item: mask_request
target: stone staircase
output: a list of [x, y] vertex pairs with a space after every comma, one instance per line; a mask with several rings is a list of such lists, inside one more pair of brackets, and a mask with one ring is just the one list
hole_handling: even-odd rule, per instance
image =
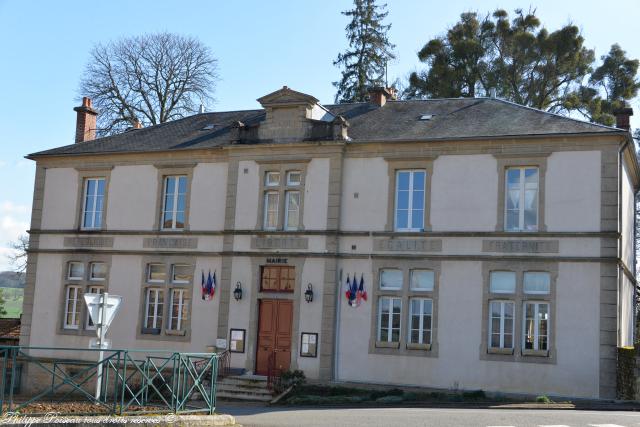
[[222, 400], [238, 400], [245, 401], [268, 402], [272, 400], [273, 396], [267, 387], [267, 380], [266, 376], [250, 375], [235, 375], [233, 376], [228, 376], [218, 380], [216, 387], [216, 398]]

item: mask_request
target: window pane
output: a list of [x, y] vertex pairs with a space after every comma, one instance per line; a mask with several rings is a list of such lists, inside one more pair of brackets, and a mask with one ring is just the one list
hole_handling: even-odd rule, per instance
[[172, 281], [175, 283], [190, 283], [192, 279], [192, 267], [189, 265], [182, 265], [174, 264], [172, 270], [173, 270], [172, 277]]
[[408, 228], [408, 210], [404, 210], [398, 209], [396, 213], [396, 228], [399, 229], [404, 229]]
[[268, 186], [275, 186], [279, 185], [280, 181], [280, 173], [278, 172], [267, 172], [265, 176], [265, 185]]
[[403, 279], [401, 270], [389, 269], [385, 269], [380, 271], [380, 289], [401, 289]]
[[148, 264], [148, 280], [151, 281], [155, 281], [160, 282], [165, 280], [165, 268], [163, 264]]
[[490, 292], [495, 293], [514, 293], [516, 285], [516, 276], [515, 272], [497, 271], [493, 271], [490, 275]]
[[411, 270], [411, 289], [429, 291], [433, 291], [434, 287], [434, 272], [430, 270]]
[[289, 171], [287, 175], [287, 185], [300, 185], [301, 181], [301, 172], [299, 171]]
[[398, 191], [397, 204], [397, 209], [405, 210], [408, 209], [409, 205], [409, 192], [407, 191]]
[[91, 266], [90, 280], [103, 280], [106, 278], [107, 272], [107, 267], [105, 263], [92, 263]]
[[72, 280], [80, 280], [84, 278], [84, 264], [80, 262], [70, 262], [69, 265], [68, 274], [68, 278]]
[[287, 221], [286, 228], [290, 230], [297, 229], [299, 224], [299, 211], [300, 193], [296, 191], [296, 192], [291, 191], [287, 193]]
[[532, 294], [550, 294], [550, 274], [545, 272], [524, 272], [524, 292]]
[[397, 177], [397, 189], [398, 191], [403, 190], [409, 191], [410, 172], [406, 171], [402, 172], [398, 172]]
[[278, 204], [279, 194], [276, 192], [266, 192], [265, 195], [265, 222], [264, 226], [268, 229], [273, 229], [277, 228], [278, 214]]
[[425, 188], [425, 172], [420, 171], [417, 171], [413, 172], [413, 188], [414, 192], [419, 191], [419, 192], [423, 192]]
[[414, 210], [416, 209], [412, 210], [412, 221], [411, 228], [419, 230], [422, 230], [424, 226], [423, 215], [423, 210]]
[[187, 188], [187, 177], [185, 176], [179, 176], [178, 179], [178, 193], [183, 195], [186, 194]]

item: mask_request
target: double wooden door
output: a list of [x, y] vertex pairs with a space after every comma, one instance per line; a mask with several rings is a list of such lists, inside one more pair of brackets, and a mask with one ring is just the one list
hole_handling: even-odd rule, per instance
[[289, 369], [291, 358], [292, 321], [293, 313], [293, 300], [262, 299], [259, 303], [258, 343], [256, 361], [256, 374], [263, 375], [268, 375], [269, 371], [269, 362], [273, 362], [273, 367], [278, 373]]

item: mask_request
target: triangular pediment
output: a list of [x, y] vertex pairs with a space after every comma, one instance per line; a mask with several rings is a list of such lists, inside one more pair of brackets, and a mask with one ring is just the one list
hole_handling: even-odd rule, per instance
[[282, 106], [305, 105], [312, 105], [320, 102], [315, 97], [291, 89], [286, 86], [282, 88], [257, 99], [257, 100], [263, 107], [272, 106]]

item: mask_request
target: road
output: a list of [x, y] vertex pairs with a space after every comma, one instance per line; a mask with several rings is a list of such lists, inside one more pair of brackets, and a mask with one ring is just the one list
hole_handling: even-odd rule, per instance
[[422, 408], [328, 408], [324, 409], [251, 406], [224, 403], [217, 409], [221, 413], [228, 413], [235, 416], [238, 423], [246, 427], [278, 427], [297, 426], [322, 427], [326, 426], [335, 427], [349, 426], [384, 427], [396, 426], [409, 427], [439, 426], [448, 427], [568, 427], [640, 427], [640, 412], [621, 412], [565, 410], [526, 410], [504, 409], [444, 409]]

